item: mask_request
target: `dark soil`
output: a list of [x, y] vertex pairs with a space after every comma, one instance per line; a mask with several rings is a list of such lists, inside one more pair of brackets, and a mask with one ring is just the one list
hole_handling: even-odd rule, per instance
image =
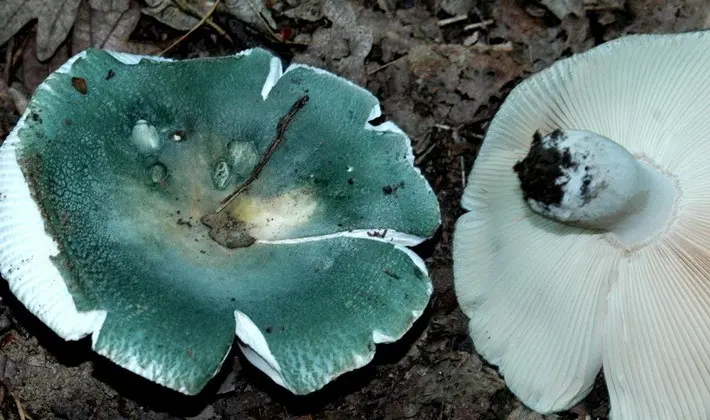
[[[524, 77], [566, 57], [627, 33], [672, 32], [708, 28], [708, 0], [598, 0], [580, 16], [557, 17], [536, 0], [366, 0], [352, 3], [359, 26], [372, 30], [372, 44], [369, 48], [356, 30], [326, 16], [310, 17], [285, 13], [296, 5], [319, 1], [270, 1], [266, 3], [283, 5], [282, 12], [273, 13], [283, 38], [306, 40], [301, 45], [278, 41], [223, 13], [213, 19], [230, 34], [232, 44], [205, 25], [168, 53], [175, 58], [230, 54], [247, 47], [264, 46], [279, 54], [285, 61], [296, 60], [324, 67], [365, 86], [380, 98], [384, 114], [412, 137], [417, 164], [438, 195], [443, 213], [443, 227], [436, 237], [416, 249], [426, 260], [436, 289], [428, 310], [401, 342], [379, 346], [375, 360], [364, 368], [343, 376], [313, 395], [297, 397], [278, 387], [234, 352], [220, 374], [201, 395], [188, 398], [130, 374], [91, 352], [88, 340], [65, 343], [24, 309], [4, 286], [0, 291], [0, 376], [6, 392], [0, 392], [0, 410], [4, 419], [20, 419], [13, 397], [33, 419], [330, 419], [542, 419], [524, 408], [506, 388], [494, 369], [477, 356], [467, 333], [467, 321], [456, 305], [452, 278], [451, 245], [453, 224], [461, 212], [458, 201], [489, 121], [511, 88]], [[47, 63], [35, 60], [35, 26], [32, 22], [0, 49], [0, 139], [4, 138], [19, 116], [16, 108], [24, 105], [15, 92], [27, 94], [73, 52], [67, 41]], [[183, 34], [144, 15], [131, 39], [162, 49]], [[562, 413], [562, 418], [582, 418], [585, 413], [604, 419], [609, 409], [602, 380], [575, 413]], [[451, 18], [454, 7], [468, 7], [467, 18], [441, 26], [438, 21]], [[477, 23], [478, 42], [468, 46], [475, 31], [464, 28]]]
[[[515, 164], [513, 170], [517, 173], [524, 199], [531, 199], [547, 206], [561, 203], [564, 193], [564, 184], [560, 184], [555, 181], [564, 175], [563, 170], [573, 166], [571, 155], [568, 149], [561, 151], [557, 148], [544, 144], [540, 133], [535, 133], [528, 153], [525, 158]], [[559, 130], [555, 130], [550, 136], [560, 135]]]

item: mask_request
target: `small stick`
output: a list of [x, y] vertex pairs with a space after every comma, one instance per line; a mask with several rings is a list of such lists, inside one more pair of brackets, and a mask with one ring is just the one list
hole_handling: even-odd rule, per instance
[[495, 21], [493, 19], [489, 19], [483, 21], [471, 24], [465, 26], [464, 29], [466, 31], [477, 29], [492, 25]]
[[478, 43], [474, 44], [469, 48], [481, 51], [489, 51], [508, 52], [513, 50], [513, 46], [511, 42], [507, 40], [507, 42], [500, 44], [486, 44]]
[[159, 53], [158, 55], [161, 56], [170, 50], [183, 41], [192, 33], [205, 23], [216, 9], [220, 2], [220, 0], [216, 0], [209, 12], [189, 31], [180, 37], [169, 46]]
[[275, 151], [283, 141], [285, 132], [298, 111], [304, 107], [309, 102], [309, 96], [305, 95], [292, 105], [286, 115], [281, 118], [277, 126], [276, 137], [262, 157], [261, 159], [249, 176], [235, 191], [222, 201], [215, 213], [221, 212], [241, 193], [246, 190], [249, 186], [258, 176], [263, 169], [270, 158]]
[[380, 66], [369, 72], [368, 71], [368, 75], [372, 75], [396, 63], [406, 58], [407, 58], [408, 54], [404, 54], [404, 55], [386, 63]]
[[19, 399], [11, 392], [10, 393], [11, 397], [12, 397], [16, 407], [20, 420], [31, 420], [29, 416], [25, 413], [24, 409]]
[[[462, 188], [465, 189], [466, 185], [465, 161], [462, 154], [459, 158], [459, 162], [461, 178]], [[457, 128], [452, 133], [452, 138], [455, 143], [460, 144], [462, 141]]]
[[431, 151], [437, 146], [436, 143], [433, 143], [421, 154], [415, 159], [415, 163], [418, 165], [422, 162]]
[[450, 18], [444, 19], [438, 21], [438, 24], [440, 27], [459, 22], [468, 19], [468, 15], [464, 14], [460, 15], [458, 15]]

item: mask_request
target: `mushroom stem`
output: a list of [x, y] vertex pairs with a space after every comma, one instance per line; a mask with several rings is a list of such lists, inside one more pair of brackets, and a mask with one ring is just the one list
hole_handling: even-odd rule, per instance
[[675, 208], [677, 189], [673, 180], [650, 163], [638, 159], [623, 147], [608, 138], [592, 132], [580, 130], [556, 130], [544, 137], [536, 133], [527, 156], [515, 165], [524, 199], [534, 211], [550, 219], [577, 226], [602, 230], [616, 233], [619, 240], [629, 246], [646, 240], [654, 232], [663, 227]]

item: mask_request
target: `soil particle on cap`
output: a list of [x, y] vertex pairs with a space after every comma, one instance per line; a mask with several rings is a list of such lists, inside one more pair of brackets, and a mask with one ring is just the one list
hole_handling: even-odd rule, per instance
[[589, 166], [585, 166], [585, 174], [582, 179], [582, 185], [580, 189], [580, 195], [583, 199], [585, 205], [592, 199], [596, 197], [596, 194], [594, 194], [590, 191], [589, 187], [592, 181], [592, 176], [589, 172], [591, 168]]
[[530, 150], [525, 158], [514, 165], [513, 169], [518, 175], [525, 200], [532, 199], [546, 205], [559, 204], [564, 196], [564, 187], [567, 182], [557, 183], [557, 179], [564, 176], [563, 169], [573, 168], [576, 164], [572, 160], [569, 149], [560, 150], [554, 146], [562, 139], [563, 135], [558, 129], [551, 134], [552, 147], [544, 147], [539, 131], [534, 134]]
[[71, 82], [72, 85], [80, 94], [85, 95], [87, 92], [87, 84], [85, 79], [83, 78], [76, 77], [72, 77]]
[[253, 244], [257, 240], [248, 234], [248, 228], [246, 223], [242, 221], [234, 219], [226, 213], [209, 213], [201, 218], [201, 222], [210, 228], [209, 236], [217, 243], [229, 249], [244, 248]]
[[397, 184], [387, 185], [383, 187], [382, 188], [383, 194], [386, 195], [390, 195], [396, 193], [396, 191], [400, 188], [404, 188], [405, 184], [402, 180]]

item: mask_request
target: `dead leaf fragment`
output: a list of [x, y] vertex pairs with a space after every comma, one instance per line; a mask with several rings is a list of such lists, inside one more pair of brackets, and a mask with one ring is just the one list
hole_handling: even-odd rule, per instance
[[37, 36], [37, 58], [41, 61], [49, 59], [54, 53], [58, 47], [66, 38], [74, 23], [81, 0], [3, 0], [0, 4], [0, 16], [3, 16], [7, 23], [0, 25], [0, 44], [4, 43], [26, 24], [34, 19], [38, 19]]
[[[202, 18], [209, 14], [215, 4], [215, 0], [144, 0], [148, 7], [144, 7], [142, 12], [176, 29], [185, 31], [190, 30], [199, 24]], [[267, 33], [272, 35], [278, 27], [271, 15], [270, 11], [266, 6], [264, 0], [224, 0], [218, 6], [218, 10], [227, 11], [241, 21], [254, 26]]]
[[265, 5], [264, 0], [225, 0], [224, 3], [228, 11], [238, 19], [254, 26], [265, 32], [269, 33], [278, 27], [273, 19], [269, 10]]
[[584, 14], [583, 0], [541, 0], [541, 3], [551, 11], [558, 19], [562, 20], [568, 15], [583, 16]]
[[499, 37], [514, 42], [519, 42], [523, 43], [535, 40], [546, 39], [548, 34], [544, 27], [542, 20], [534, 18], [528, 15], [525, 10], [513, 0], [501, 0], [493, 11], [493, 17], [498, 26], [492, 32], [492, 36]]
[[176, 29], [185, 31], [191, 29], [199, 23], [202, 16], [205, 16], [211, 9], [214, 4], [214, 0], [180, 0], [185, 7], [194, 11], [194, 14], [188, 12], [182, 8], [173, 0], [144, 0], [148, 7], [143, 7], [142, 12], [147, 15], [153, 17], [159, 21], [168, 25]]
[[284, 15], [291, 18], [303, 20], [311, 22], [315, 22], [323, 17], [323, 0], [308, 0], [302, 2], [296, 7], [284, 11]]
[[294, 57], [294, 61], [326, 68], [357, 83], [364, 83], [367, 77], [367, 73], [364, 67], [364, 60], [370, 52], [373, 44], [373, 30], [368, 26], [359, 24], [354, 10], [351, 4], [345, 0], [325, 0], [323, 6], [324, 16], [332, 22], [332, 26], [328, 28], [319, 28], [313, 35], [312, 41], [305, 52]]
[[57, 69], [69, 59], [70, 53], [68, 46], [64, 44], [57, 49], [50, 59], [43, 62], [38, 61], [37, 43], [35, 39], [29, 39], [22, 52], [21, 69], [19, 77], [27, 91], [31, 95], [39, 84], [43, 82], [49, 75]]
[[473, 0], [442, 0], [441, 5], [441, 9], [447, 13], [453, 15], [464, 15], [470, 13], [474, 8], [475, 4]]
[[[10, 102], [14, 107], [15, 111], [20, 115], [24, 113], [30, 100], [24, 90], [24, 88], [19, 82], [13, 82], [11, 86], [7, 88], [7, 97], [4, 96], [2, 90], [5, 85], [4, 81], [0, 80], [0, 110], [10, 113], [8, 105]], [[4, 131], [2, 126], [2, 122], [5, 117], [0, 117], [0, 131]], [[0, 137], [2, 137], [1, 133]]]
[[14, 125], [18, 116], [23, 113], [27, 105], [28, 100], [26, 95], [21, 86], [14, 83], [9, 87], [6, 85], [4, 80], [0, 78], [0, 145], [4, 139]]
[[91, 0], [80, 5], [72, 37], [72, 52], [76, 53], [91, 47], [108, 49], [117, 51], [141, 54], [148, 54], [156, 52], [159, 48], [127, 41], [138, 23], [141, 13], [139, 4], [132, 0]]
[[561, 28], [567, 33], [566, 45], [570, 48], [573, 53], [580, 53], [586, 51], [594, 46], [594, 39], [592, 38], [589, 20], [585, 18], [580, 18], [570, 15], [561, 21]]

